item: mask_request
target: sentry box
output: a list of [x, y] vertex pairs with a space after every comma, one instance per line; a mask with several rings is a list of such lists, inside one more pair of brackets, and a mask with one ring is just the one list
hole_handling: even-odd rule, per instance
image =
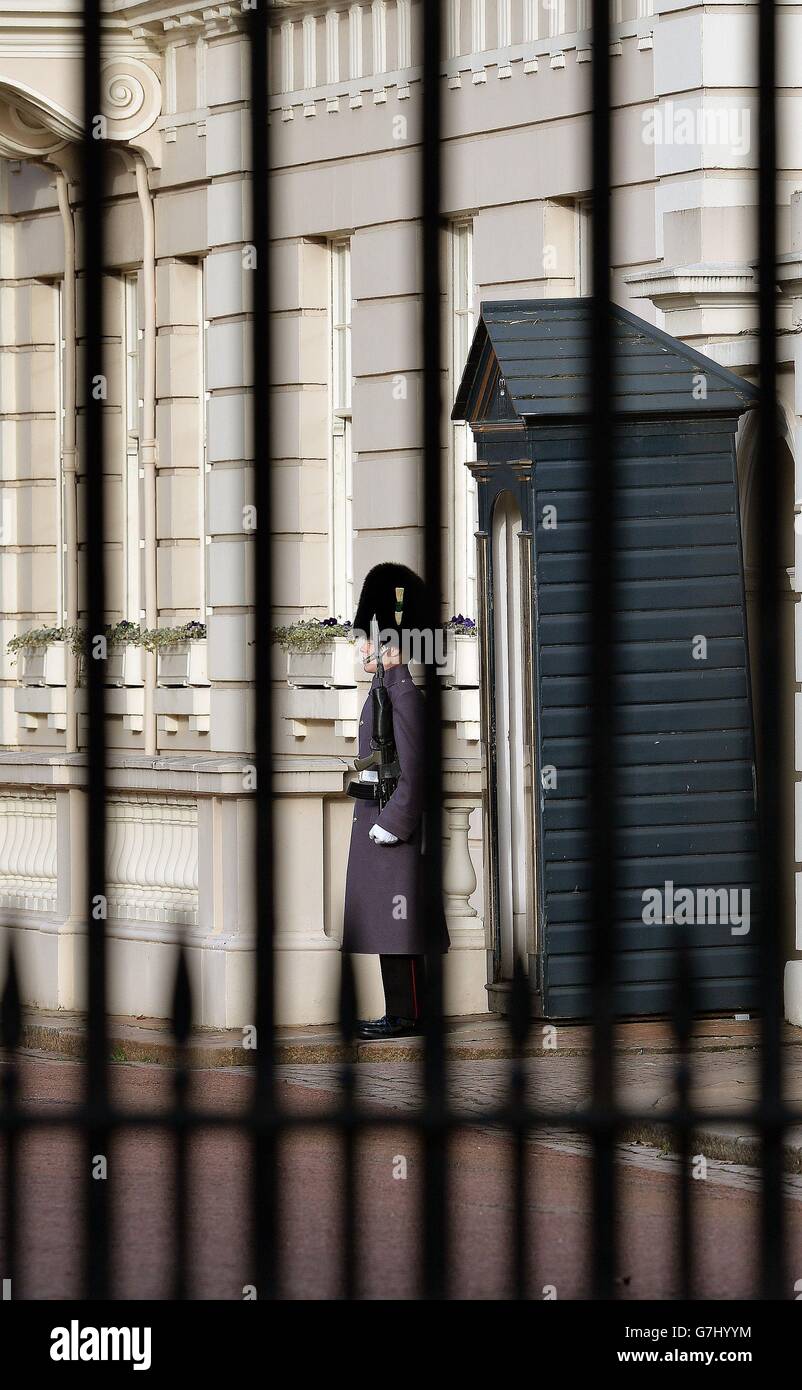
[[[613, 669], [617, 1013], [636, 1017], [674, 1010], [680, 932], [688, 943], [694, 1006], [699, 1011], [747, 1011], [757, 1003], [755, 940], [758, 908], [755, 756], [735, 442], [740, 417], [758, 401], [753, 386], [622, 308], [612, 307], [613, 514]], [[484, 303], [451, 418], [471, 424], [478, 458], [469, 463], [478, 485], [478, 559], [483, 681], [483, 754], [486, 766], [485, 863], [490, 865], [491, 1007], [503, 1011], [516, 953], [526, 964], [535, 1011], [550, 1019], [591, 1016], [591, 610], [591, 301], [578, 298]]]

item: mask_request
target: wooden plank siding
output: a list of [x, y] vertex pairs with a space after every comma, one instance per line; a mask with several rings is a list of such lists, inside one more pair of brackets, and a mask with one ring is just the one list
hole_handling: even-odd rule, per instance
[[[755, 760], [734, 436], [739, 417], [756, 399], [754, 388], [661, 332], [616, 307], [616, 424], [614, 434], [614, 666], [615, 681], [617, 1009], [628, 1016], [667, 1012], [673, 1008], [678, 927], [643, 922], [643, 890], [663, 887], [749, 890], [751, 927], [747, 935], [733, 934], [729, 922], [695, 922], [689, 933], [697, 1010], [748, 1010], [758, 1003], [755, 945], [758, 914]], [[493, 501], [530, 464], [525, 483], [515, 482], [532, 538], [532, 688], [535, 695], [539, 949], [538, 975], [546, 1017], [582, 1017], [592, 1014], [589, 784], [593, 717], [590, 705], [590, 483], [588, 301], [561, 301], [484, 305], [453, 415], [470, 419], [477, 436], [481, 527], [491, 531]], [[691, 393], [700, 372], [705, 374], [706, 394], [697, 401]], [[556, 768], [556, 787], [542, 783], [545, 768]], [[707, 641], [705, 658], [693, 654], [699, 636]], [[525, 424], [524, 440], [512, 422]]]

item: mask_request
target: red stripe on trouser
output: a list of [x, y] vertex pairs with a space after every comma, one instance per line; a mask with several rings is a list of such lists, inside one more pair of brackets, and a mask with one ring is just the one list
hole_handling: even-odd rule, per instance
[[416, 984], [415, 965], [414, 958], [410, 962], [412, 977], [413, 1017], [416, 1021], [419, 1015]]

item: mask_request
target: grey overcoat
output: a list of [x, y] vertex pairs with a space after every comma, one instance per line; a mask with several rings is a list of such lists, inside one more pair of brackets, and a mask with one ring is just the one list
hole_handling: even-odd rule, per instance
[[[424, 741], [424, 696], [412, 680], [407, 664], [387, 669], [384, 681], [392, 703], [394, 732], [401, 772], [397, 788], [380, 814], [377, 802], [355, 799], [346, 884], [342, 950], [353, 953], [415, 955], [425, 952], [425, 924], [419, 895], [421, 890], [421, 850], [425, 771], [423, 763]], [[359, 719], [359, 757], [369, 754], [372, 729], [372, 702], [369, 694]], [[399, 844], [377, 846], [368, 836], [374, 822], [398, 838]], [[449, 942], [442, 902], [438, 905], [443, 948], [447, 951]]]

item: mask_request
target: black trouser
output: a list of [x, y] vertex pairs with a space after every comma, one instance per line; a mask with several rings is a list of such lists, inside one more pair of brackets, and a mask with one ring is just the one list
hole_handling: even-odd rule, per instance
[[423, 1011], [425, 980], [425, 959], [424, 955], [414, 956], [388, 955], [382, 954], [380, 960], [385, 999], [386, 1014], [412, 1020], [420, 1019]]

